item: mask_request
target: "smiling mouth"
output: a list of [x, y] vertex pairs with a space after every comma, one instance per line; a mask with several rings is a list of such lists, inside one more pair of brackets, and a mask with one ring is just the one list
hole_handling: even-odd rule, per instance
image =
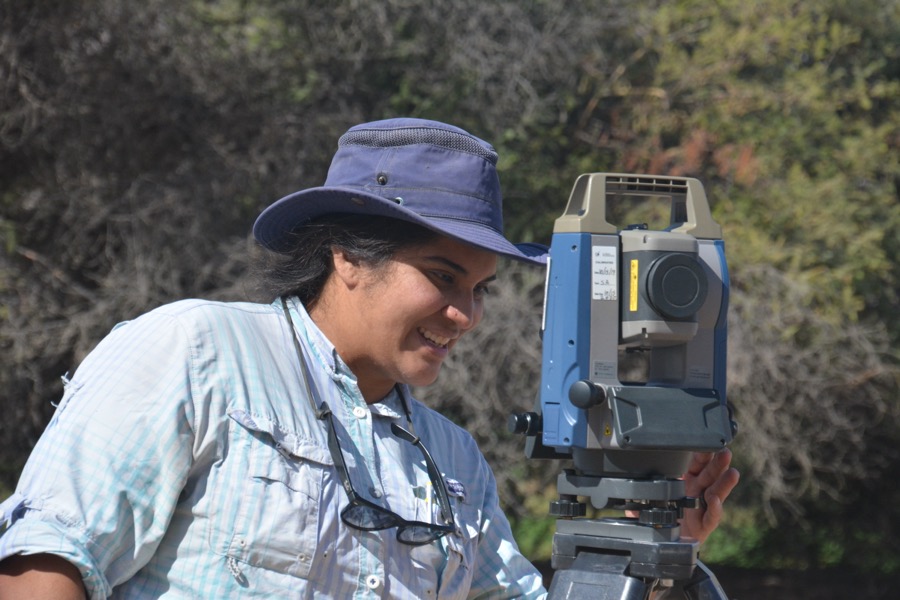
[[426, 340], [430, 342], [434, 345], [441, 348], [447, 348], [451, 338], [440, 336], [434, 333], [424, 329], [420, 327], [418, 331]]

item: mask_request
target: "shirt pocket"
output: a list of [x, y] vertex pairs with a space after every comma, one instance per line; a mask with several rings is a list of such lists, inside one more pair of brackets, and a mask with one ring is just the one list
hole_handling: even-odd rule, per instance
[[224, 485], [231, 488], [226, 494], [234, 498], [233, 523], [210, 529], [210, 544], [217, 554], [261, 568], [308, 579], [316, 552], [319, 531], [320, 503], [324, 476], [331, 462], [327, 449], [286, 431], [277, 423], [237, 411], [229, 414], [235, 425], [232, 440], [235, 457], [228, 459], [240, 463], [240, 473], [233, 473], [234, 469], [224, 469]]

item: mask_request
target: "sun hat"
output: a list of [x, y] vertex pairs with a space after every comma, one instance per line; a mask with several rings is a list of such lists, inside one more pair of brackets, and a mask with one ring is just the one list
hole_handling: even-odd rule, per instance
[[542, 264], [546, 262], [547, 247], [537, 244], [512, 244], [503, 235], [501, 190], [496, 167], [498, 155], [491, 145], [459, 128], [436, 121], [408, 118], [396, 118], [357, 125], [351, 128], [341, 137], [324, 185], [295, 192], [273, 203], [258, 216], [253, 229], [255, 238], [263, 247], [276, 252], [288, 252], [296, 242], [291, 231], [304, 223], [329, 213], [348, 213], [391, 217], [414, 223], [468, 244], [520, 261]]

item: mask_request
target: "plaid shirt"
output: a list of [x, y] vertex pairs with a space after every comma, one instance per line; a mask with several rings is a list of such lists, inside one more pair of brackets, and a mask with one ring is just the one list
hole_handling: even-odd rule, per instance
[[91, 353], [67, 384], [61, 403], [25, 467], [16, 492], [0, 506], [0, 521], [9, 525], [0, 538], [0, 556], [44, 552], [60, 555], [79, 567], [91, 598], [532, 598], [544, 595], [539, 574], [518, 550], [499, 505], [494, 477], [470, 434], [412, 398], [403, 385], [380, 403], [366, 405], [349, 370], [295, 299], [289, 304], [312, 376], [313, 394], [328, 402], [338, 423], [339, 439], [355, 490], [409, 520], [431, 521], [437, 513], [420, 451], [391, 434], [390, 423], [407, 424], [400, 395], [405, 397], [416, 431], [433, 455], [449, 487], [458, 531], [418, 548], [397, 542], [395, 529], [367, 533], [344, 526], [338, 515], [347, 502], [327, 446], [325, 425], [310, 411], [290, 330], [280, 306], [188, 300], [167, 305], [117, 327]]

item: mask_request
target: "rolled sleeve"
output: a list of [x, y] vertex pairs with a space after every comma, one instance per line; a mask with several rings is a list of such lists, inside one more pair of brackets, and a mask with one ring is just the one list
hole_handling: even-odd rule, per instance
[[18, 554], [24, 555], [46, 553], [61, 557], [76, 566], [80, 572], [87, 592], [90, 598], [107, 598], [111, 592], [110, 586], [88, 549], [90, 542], [86, 531], [72, 518], [67, 518], [64, 511], [44, 506], [16, 492], [0, 506], [0, 518], [9, 530], [0, 535], [0, 560], [7, 557]]
[[78, 567], [91, 598], [107, 598], [115, 586], [131, 577], [154, 553], [164, 535], [192, 462], [193, 411], [191, 383], [191, 349], [177, 321], [166, 315], [151, 313], [112, 331], [85, 360], [66, 387], [66, 391], [52, 419], [25, 466], [15, 494], [2, 504], [7, 530], [0, 535], [0, 558], [15, 554], [49, 553], [62, 557]]

